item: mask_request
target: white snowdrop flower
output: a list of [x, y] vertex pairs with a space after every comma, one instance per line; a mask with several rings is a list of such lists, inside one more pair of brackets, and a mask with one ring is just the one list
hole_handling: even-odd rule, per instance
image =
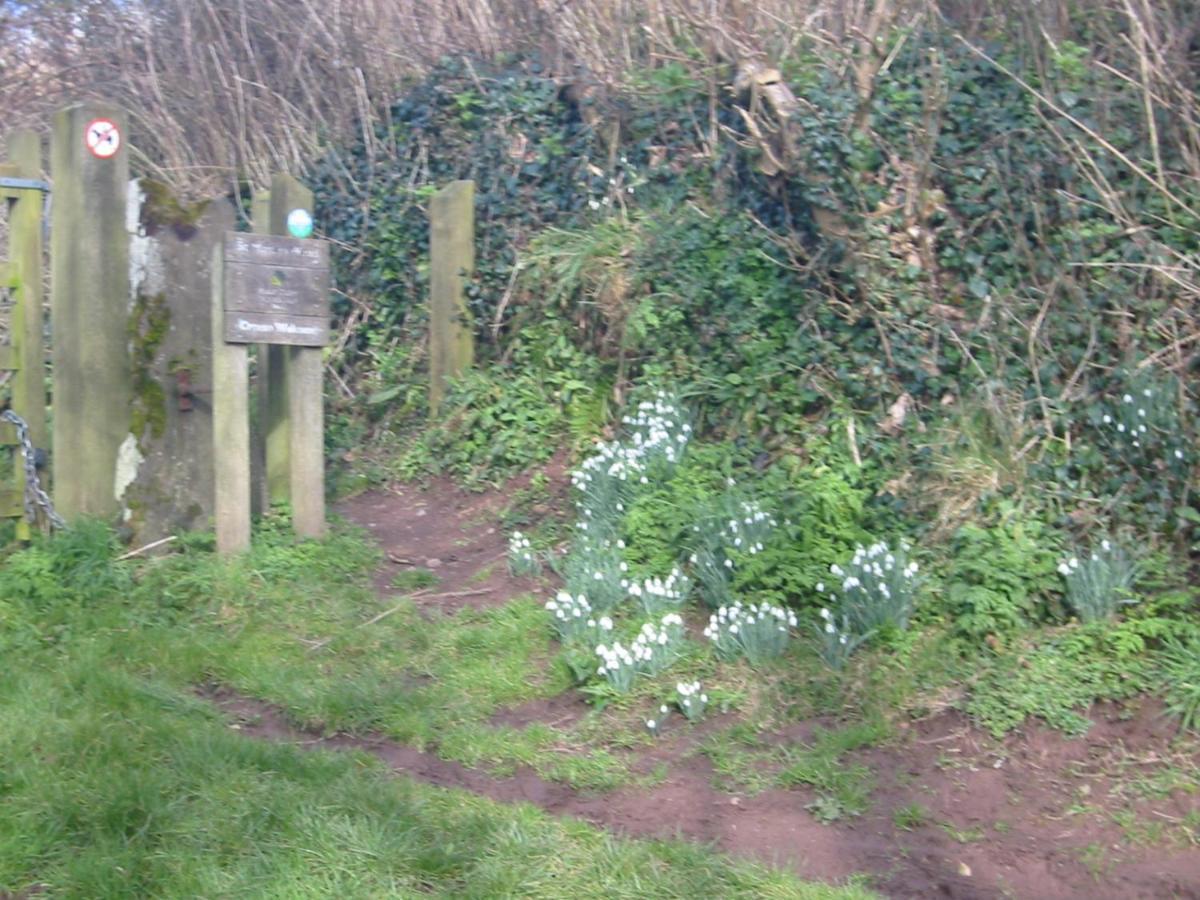
[[1096, 553], [1092, 553], [1091, 556], [1092, 561], [1098, 561], [1099, 557]]
[[594, 573], [593, 578], [595, 581], [599, 581], [603, 580], [603, 576], [601, 572], [598, 571]]
[[707, 694], [700, 694], [700, 699], [702, 703], [707, 703], [708, 699]]
[[820, 611], [820, 616], [823, 620], [830, 621], [832, 617], [829, 608], [822, 608]]
[[1148, 427], [1144, 424], [1139, 424], [1138, 431], [1143, 434], [1148, 432]]
[[1126, 393], [1122, 398], [1124, 403], [1129, 404], [1133, 402], [1133, 398], [1130, 394]]
[[627, 563], [621, 561], [618, 566], [619, 571], [624, 572], [628, 572], [628, 567]]
[[1110, 414], [1105, 414], [1102, 419], [1104, 424], [1111, 424], [1112, 418]]
[[724, 561], [724, 566], [727, 568], [732, 568], [733, 564], [731, 560], [727, 558]]
[[729, 632], [732, 634], [737, 634], [739, 630], [739, 626], [735, 623], [729, 626]]
[[624, 541], [618, 538], [616, 545], [618, 549], [625, 549], [626, 545]]
[[660, 706], [660, 713], [666, 714], [669, 711], [667, 706], [665, 704]]
[[1144, 388], [1143, 391], [1143, 395], [1148, 398], [1151, 397], [1153, 392], [1150, 388]]
[[1122, 423], [1118, 423], [1117, 427], [1118, 433], [1124, 433], [1126, 430], [1126, 426]]
[[1061, 575], [1066, 576], [1070, 574], [1070, 569], [1066, 563], [1060, 563], [1057, 568], [1058, 571]]
[[653, 719], [648, 719], [646, 722], [648, 729], [653, 730], [656, 728], [656, 721]]
[[1111, 543], [1107, 538], [1101, 541], [1101, 546], [1104, 551], [1107, 552], [1111, 550]]
[[613, 622], [610, 617], [604, 616], [598, 621], [602, 630], [611, 631], [613, 628]]
[[1143, 419], [1146, 415], [1146, 410], [1143, 408], [1139, 408], [1137, 412], [1138, 412], [1139, 417], [1143, 417]]
[[[816, 591], [819, 593], [824, 593], [825, 589], [825, 586], [823, 582], [818, 582], [816, 585]], [[827, 610], [822, 610], [823, 614], [827, 612]]]
[[833, 634], [836, 632], [836, 628], [832, 622], [827, 622], [824, 627], [825, 633], [829, 634]]
[[1079, 564], [1077, 557], [1073, 557], [1068, 560], [1068, 565], [1073, 569], [1078, 568]]
[[833, 575], [841, 577], [844, 573], [840, 566], [834, 564], [830, 566], [830, 571]]
[[1183, 452], [1179, 449], [1175, 449], [1174, 454], [1175, 458], [1182, 460], [1184, 456]]

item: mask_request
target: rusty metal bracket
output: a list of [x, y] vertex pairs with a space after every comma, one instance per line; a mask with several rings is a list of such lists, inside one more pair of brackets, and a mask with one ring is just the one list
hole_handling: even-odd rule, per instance
[[178, 411], [187, 412], [194, 410], [194, 402], [198, 395], [207, 395], [212, 393], [211, 388], [205, 388], [193, 387], [191, 379], [191, 370], [186, 368], [179, 368], [174, 371], [176, 394], [178, 405]]

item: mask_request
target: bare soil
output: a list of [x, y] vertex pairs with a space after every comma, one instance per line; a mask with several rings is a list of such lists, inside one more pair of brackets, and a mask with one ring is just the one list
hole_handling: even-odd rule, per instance
[[[523, 769], [508, 778], [492, 776], [376, 736], [323, 736], [300, 731], [268, 704], [220, 691], [208, 692], [246, 735], [314, 747], [366, 750], [396, 771], [435, 785], [465, 789], [504, 802], [525, 802], [632, 836], [686, 839], [709, 843], [723, 851], [791, 869], [807, 879], [840, 880], [864, 872], [886, 896], [968, 898], [1200, 898], [1200, 797], [1186, 789], [1138, 792], [1134, 785], [1169, 765], [1197, 766], [1195, 746], [1181, 751], [1171, 726], [1153, 701], [1093, 709], [1094, 726], [1084, 738], [1072, 739], [1045, 727], [1031, 726], [997, 742], [953, 711], [906, 726], [890, 744], [845, 755], [845, 764], [866, 764], [876, 778], [871, 807], [864, 815], [824, 824], [807, 808], [817, 797], [809, 788], [773, 789], [751, 795], [719, 790], [711, 764], [696, 748], [705, 733], [730, 723], [712, 720], [695, 729], [678, 724], [637, 759], [637, 772], [667, 772], [653, 787], [638, 785], [603, 794], [584, 794]], [[386, 592], [396, 572], [411, 564], [428, 568], [439, 576], [439, 584], [416, 602], [442, 607], [501, 603], [536, 586], [528, 580], [511, 578], [504, 565], [507, 539], [496, 519], [516, 487], [489, 494], [468, 494], [447, 481], [363, 495], [340, 505], [341, 515], [368, 528], [388, 558], [375, 581]], [[497, 713], [494, 725], [521, 728], [537, 722], [567, 728], [587, 711], [578, 695], [571, 693]], [[780, 744], [808, 742], [820, 721], [797, 723], [773, 738]]]

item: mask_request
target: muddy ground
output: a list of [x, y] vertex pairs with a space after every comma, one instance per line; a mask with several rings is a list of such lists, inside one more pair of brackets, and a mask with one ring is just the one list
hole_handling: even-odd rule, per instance
[[[499, 778], [376, 736], [325, 736], [301, 732], [268, 704], [211, 687], [207, 694], [227, 712], [232, 726], [255, 738], [293, 742], [312, 748], [366, 750], [400, 773], [440, 786], [464, 789], [505, 802], [525, 802], [635, 837], [682, 838], [708, 843], [725, 852], [788, 868], [807, 879], [840, 880], [864, 872], [878, 891], [891, 897], [1148, 898], [1200, 897], [1200, 801], [1194, 785], [1150, 793], [1131, 790], [1141, 772], [1159, 772], [1175, 763], [1194, 772], [1195, 754], [1180, 755], [1173, 726], [1154, 701], [1093, 709], [1094, 726], [1085, 737], [1073, 739], [1036, 724], [996, 742], [954, 711], [902, 726], [889, 744], [847, 754], [846, 763], [868, 765], [877, 781], [869, 811], [859, 817], [824, 824], [807, 808], [816, 797], [807, 787], [740, 795], [716, 788], [712, 764], [695, 749], [707, 732], [733, 724], [730, 716], [670, 729], [635, 762], [637, 771], [668, 773], [654, 787], [630, 787], [603, 794], [585, 794], [525, 771]], [[488, 494], [470, 494], [445, 481], [364, 494], [337, 506], [340, 514], [368, 529], [386, 553], [375, 583], [384, 592], [405, 568], [428, 568], [439, 581], [415, 601], [447, 608], [498, 604], [530, 590], [534, 583], [509, 576], [504, 563], [508, 538], [498, 516], [527, 480]], [[567, 726], [586, 713], [580, 694], [572, 692], [498, 713], [495, 723], [520, 728], [534, 723]], [[819, 723], [800, 722], [772, 738], [782, 743], [807, 741]], [[561, 499], [562, 471], [554, 471], [550, 500]]]

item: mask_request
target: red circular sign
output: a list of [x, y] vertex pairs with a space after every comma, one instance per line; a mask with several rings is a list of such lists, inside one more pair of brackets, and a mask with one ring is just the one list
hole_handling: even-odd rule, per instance
[[121, 146], [121, 134], [117, 124], [108, 119], [99, 118], [89, 122], [85, 129], [85, 143], [89, 151], [97, 158], [106, 159], [113, 157]]

